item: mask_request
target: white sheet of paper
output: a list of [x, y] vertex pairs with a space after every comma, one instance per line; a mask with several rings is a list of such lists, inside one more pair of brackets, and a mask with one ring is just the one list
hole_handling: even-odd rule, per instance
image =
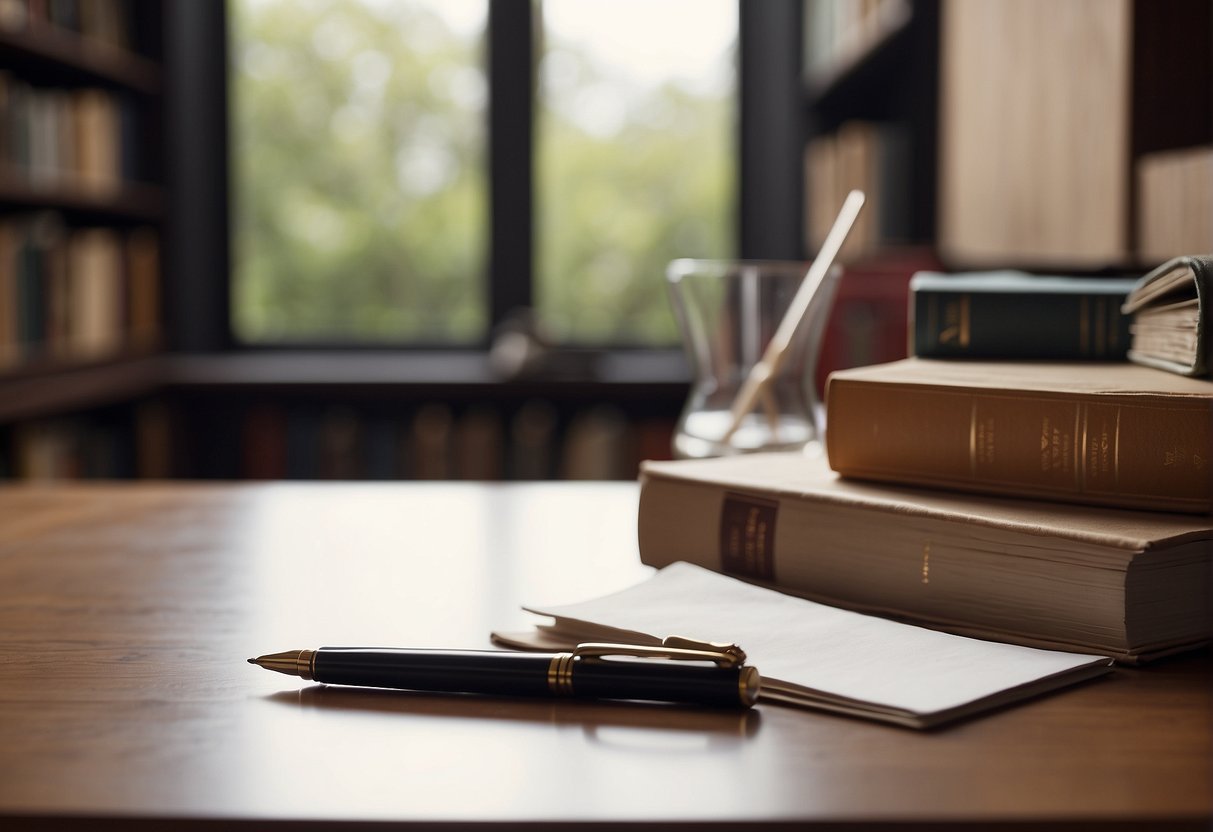
[[527, 607], [531, 612], [635, 631], [662, 638], [669, 635], [739, 644], [763, 676], [844, 698], [925, 714], [960, 706], [996, 693], [1100, 661], [1101, 657], [1025, 647], [971, 639], [826, 606], [745, 583], [687, 563], [675, 563], [663, 569], [647, 581], [617, 593], [576, 604], [541, 608]]

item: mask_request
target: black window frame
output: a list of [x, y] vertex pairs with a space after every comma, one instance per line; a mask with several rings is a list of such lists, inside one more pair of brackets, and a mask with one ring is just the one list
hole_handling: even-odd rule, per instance
[[[169, 201], [166, 262], [169, 286], [166, 313], [171, 350], [188, 353], [307, 349], [434, 350], [428, 346], [397, 342], [337, 343], [249, 343], [236, 340], [231, 326], [232, 268], [230, 217], [229, 83], [230, 79], [228, 14], [225, 1], [168, 0], [165, 18], [165, 134]], [[805, 134], [805, 106], [801, 73], [803, 17], [802, 0], [738, 0], [738, 188], [736, 204], [736, 251], [742, 259], [799, 259], [804, 257], [802, 151]], [[488, 81], [489, 247], [484, 270], [489, 316], [485, 337], [471, 350], [487, 350], [492, 331], [516, 308], [532, 305], [534, 287], [534, 113], [537, 36], [533, 0], [488, 0], [486, 55]], [[463, 351], [454, 344], [442, 350]]]

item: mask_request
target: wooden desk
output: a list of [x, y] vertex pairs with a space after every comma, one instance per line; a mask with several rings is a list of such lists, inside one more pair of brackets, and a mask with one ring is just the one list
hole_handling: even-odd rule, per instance
[[634, 538], [635, 487], [629, 484], [303, 484], [230, 486], [106, 486], [0, 490], [0, 828], [94, 826], [102, 818], [146, 828], [287, 821], [276, 828], [386, 821], [448, 828], [594, 821], [598, 830], [636, 822], [841, 829], [939, 828], [940, 824], [1094, 828], [1207, 829], [1213, 817], [1209, 653], [1142, 670], [1117, 670], [1114, 676], [935, 733], [922, 733], [812, 712], [763, 705], [749, 715], [662, 707], [440, 697], [313, 686], [245, 664], [250, 655], [331, 643], [484, 647], [491, 628], [526, 625], [518, 604], [579, 600], [641, 579]]

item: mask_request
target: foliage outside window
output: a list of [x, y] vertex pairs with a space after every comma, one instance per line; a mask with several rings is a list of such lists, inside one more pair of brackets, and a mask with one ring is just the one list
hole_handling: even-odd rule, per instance
[[[450, 345], [483, 343], [487, 337], [488, 197], [484, 0], [233, 0], [233, 166], [235, 174], [233, 328], [244, 342], [345, 342]], [[665, 297], [663, 269], [672, 258], [729, 256], [734, 241], [734, 53], [737, 8], [734, 0], [551, 0], [536, 9], [545, 29], [537, 47], [535, 293], [540, 320], [560, 340], [587, 343], [673, 344], [677, 336]]]

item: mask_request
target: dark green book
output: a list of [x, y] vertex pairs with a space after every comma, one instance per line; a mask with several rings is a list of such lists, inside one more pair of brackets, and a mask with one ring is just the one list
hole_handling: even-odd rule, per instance
[[920, 272], [911, 280], [911, 353], [922, 357], [947, 358], [1082, 360], [1125, 360], [1130, 345], [1129, 321], [1120, 308], [1136, 281], [1132, 278], [1097, 278], [1040, 276], [1017, 272], [994, 272], [959, 274]]

